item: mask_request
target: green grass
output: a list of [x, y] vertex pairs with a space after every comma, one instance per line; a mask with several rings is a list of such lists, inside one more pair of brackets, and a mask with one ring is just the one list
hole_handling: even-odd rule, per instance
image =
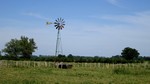
[[[61, 69], [55, 68], [51, 66], [44, 67], [43, 65], [39, 66], [31, 66], [29, 67], [25, 66], [21, 67], [21, 65], [16, 66], [15, 64], [14, 66], [12, 62], [8, 62], [12, 64], [8, 64], [6, 65], [1, 63], [7, 63], [5, 62], [1, 62], [0, 67], [0, 84], [149, 84], [150, 82], [150, 68], [149, 64], [134, 64], [134, 68], [133, 65], [128, 66], [127, 64], [125, 65], [121, 64], [117, 65], [111, 64], [100, 64], [88, 63], [84, 64], [80, 63], [71, 63], [73, 64], [73, 68], [71, 69]], [[44, 62], [39, 62], [42, 63]]]

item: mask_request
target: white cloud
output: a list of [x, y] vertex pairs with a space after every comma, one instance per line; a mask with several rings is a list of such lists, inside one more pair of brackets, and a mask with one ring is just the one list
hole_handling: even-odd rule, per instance
[[118, 6], [119, 4], [119, 0], [108, 0], [106, 1], [113, 5]]
[[47, 18], [37, 13], [29, 12], [27, 13], [23, 13], [23, 15], [31, 16], [36, 18], [45, 20], [49, 20], [49, 18]]
[[140, 26], [147, 28], [150, 27], [150, 23], [149, 25], [150, 19], [150, 11], [143, 11], [145, 12], [141, 12], [135, 13], [131, 15], [111, 15], [99, 16], [101, 17], [97, 16], [92, 16], [93, 18], [102, 19], [109, 20], [110, 21], [114, 21], [122, 23], [126, 23], [135, 25]]
[[[142, 56], [143, 55], [148, 55], [150, 54], [149, 51], [150, 48], [148, 47], [150, 40], [150, 33], [149, 35], [150, 29], [150, 23], [149, 25], [150, 19], [150, 12], [148, 11], [143, 11], [145, 12], [141, 12], [135, 13], [131, 15], [114, 15], [96, 16], [92, 16], [92, 18], [98, 19], [100, 21], [104, 21], [107, 23], [98, 25], [97, 26], [86, 29], [87, 31], [96, 32], [100, 34], [96, 37], [98, 37], [103, 41], [99, 42], [103, 45], [99, 46], [102, 47], [104, 51], [107, 51], [108, 49], [109, 53], [113, 54], [118, 52], [116, 51], [119, 51], [118, 53], [122, 52], [120, 51], [119, 50], [121, 50], [125, 47], [132, 47], [138, 49]], [[107, 50], [104, 50], [105, 49]]]

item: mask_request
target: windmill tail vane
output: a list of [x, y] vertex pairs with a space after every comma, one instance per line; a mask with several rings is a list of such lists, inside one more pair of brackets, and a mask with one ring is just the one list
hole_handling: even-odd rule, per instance
[[46, 22], [46, 25], [50, 25], [54, 23], [51, 22]]

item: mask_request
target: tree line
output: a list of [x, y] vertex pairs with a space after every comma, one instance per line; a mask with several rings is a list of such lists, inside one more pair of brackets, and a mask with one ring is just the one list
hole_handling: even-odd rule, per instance
[[[128, 60], [124, 58], [120, 55], [118, 55], [110, 57], [106, 57], [94, 56], [95, 57], [87, 56], [77, 56], [70, 54], [66, 56], [65, 55], [51, 56], [47, 56], [43, 55], [37, 56], [34, 55], [33, 57], [32, 55], [30, 59], [19, 58], [15, 59], [16, 60], [23, 60], [38, 61], [44, 61], [59, 62], [69, 62], [84, 63], [113, 63], [115, 64], [120, 63], [124, 64], [122, 63], [143, 63], [145, 61], [150, 61], [150, 57], [143, 57], [139, 56], [138, 58], [130, 60]], [[15, 60], [12, 58], [8, 58], [7, 56], [0, 56], [0, 59], [2, 60]]]
[[[2, 60], [23, 60], [40, 61], [44, 61], [61, 62], [81, 62], [96, 63], [100, 62], [101, 63], [134, 63], [132, 62], [136, 63], [143, 62], [145, 60], [150, 60], [150, 57], [143, 57], [139, 56], [140, 54], [137, 50], [133, 48], [127, 47], [122, 50], [121, 55], [118, 55], [110, 57], [105, 57], [93, 56], [95, 57], [88, 56], [90, 57], [86, 56], [75, 56], [71, 54], [70, 54], [67, 56], [63, 55], [53, 56], [42, 56], [44, 55], [37, 56], [33, 56], [32, 54], [37, 48], [36, 44], [33, 38], [29, 39], [28, 37], [22, 36], [21, 35], [20, 39], [12, 39], [7, 43], [5, 44], [5, 48], [0, 51], [0, 58]], [[2, 56], [1, 52], [2, 53], [6, 54]]]
[[129, 60], [128, 60], [124, 58], [120, 55], [118, 55], [110, 57], [106, 57], [94, 56], [95, 57], [87, 56], [75, 56], [71, 54], [70, 54], [66, 56], [65, 55], [51, 56], [41, 56], [43, 55], [39, 56], [34, 56], [30, 59], [33, 61], [45, 61], [60, 62], [70, 62], [85, 63], [115, 63], [113, 64], [120, 63], [143, 63], [145, 59], [143, 58], [145, 57], [139, 57], [135, 59]]

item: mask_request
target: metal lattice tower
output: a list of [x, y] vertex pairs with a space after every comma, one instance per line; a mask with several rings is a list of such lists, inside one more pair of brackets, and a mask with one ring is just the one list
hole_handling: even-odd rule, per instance
[[61, 36], [60, 31], [58, 28], [57, 36], [56, 45], [55, 56], [58, 56], [59, 54], [63, 54], [62, 44], [61, 40]]
[[58, 30], [57, 35], [56, 45], [55, 56], [58, 56], [60, 53], [62, 56], [63, 52], [61, 38], [60, 30], [62, 30], [64, 28], [65, 24], [65, 23], [64, 19], [60, 18], [57, 19], [57, 21], [56, 19], [54, 23], [50, 22], [45, 23], [48, 25], [49, 24], [54, 24], [54, 28], [55, 26], [57, 30]]

